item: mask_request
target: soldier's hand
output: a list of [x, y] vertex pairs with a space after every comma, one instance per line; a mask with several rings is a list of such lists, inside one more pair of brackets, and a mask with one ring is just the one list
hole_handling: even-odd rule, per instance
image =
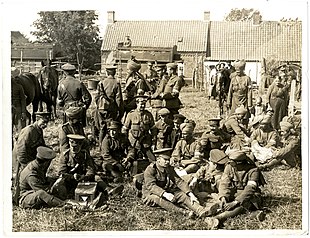
[[199, 204], [199, 202], [196, 196], [191, 192], [188, 193], [188, 194], [190, 198], [192, 206], [195, 202]]
[[232, 201], [234, 202], [226, 203], [224, 206], [224, 210], [227, 211], [231, 210], [236, 207], [239, 203], [238, 201]]
[[167, 200], [171, 202], [174, 198], [174, 195], [170, 193], [164, 192], [163, 197], [167, 199]]

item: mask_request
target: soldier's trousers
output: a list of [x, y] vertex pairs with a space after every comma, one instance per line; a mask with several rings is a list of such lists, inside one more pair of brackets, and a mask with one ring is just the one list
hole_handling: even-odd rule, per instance
[[168, 211], [173, 211], [182, 213], [183, 211], [180, 207], [176, 206], [179, 205], [185, 207], [193, 211], [200, 217], [205, 211], [204, 207], [200, 205], [197, 203], [192, 204], [189, 197], [182, 191], [181, 190], [177, 190], [177, 191], [172, 194], [174, 194], [174, 198], [171, 202], [154, 194], [143, 194], [143, 201], [146, 205], [153, 206], [157, 205], [163, 208]]
[[43, 190], [39, 190], [37, 191], [33, 191], [33, 193], [31, 193], [22, 198], [19, 203], [21, 208], [31, 208], [38, 209], [44, 207], [53, 207], [60, 206], [64, 204], [64, 201], [50, 194]]

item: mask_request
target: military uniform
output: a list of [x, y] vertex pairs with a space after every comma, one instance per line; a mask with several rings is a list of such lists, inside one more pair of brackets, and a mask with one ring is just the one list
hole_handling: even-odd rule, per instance
[[237, 116], [235, 115], [233, 115], [229, 117], [224, 124], [225, 128], [228, 134], [229, 133], [232, 137], [235, 136], [236, 136], [242, 139], [246, 137], [247, 137], [247, 131], [245, 127], [242, 123], [242, 121], [238, 120]]
[[36, 158], [37, 148], [40, 146], [45, 146], [45, 142], [43, 136], [43, 131], [37, 124], [37, 122], [34, 123], [22, 129], [19, 135], [15, 147], [14, 145], [13, 154], [13, 158], [15, 155], [18, 162], [19, 162], [22, 167], [20, 168], [23, 168], [30, 162]]
[[[19, 182], [20, 188], [19, 205], [23, 208], [34, 208], [38, 209], [42, 207], [52, 207], [62, 205], [65, 203], [58, 198], [50, 194], [49, 192], [51, 185], [46, 176], [46, 174], [48, 167], [40, 161], [41, 159], [50, 160], [55, 158], [55, 154], [52, 150], [45, 147], [38, 147], [38, 156], [40, 160], [36, 159], [36, 160], [30, 162], [23, 170], [20, 174]], [[43, 157], [40, 156], [42, 153]]]
[[[190, 199], [187, 194], [191, 193], [191, 190], [185, 181], [176, 174], [173, 167], [169, 165], [169, 166], [165, 168], [161, 168], [156, 161], [150, 164], [146, 169], [144, 173], [144, 183], [142, 189], [142, 197], [144, 203], [150, 206], [159, 206], [169, 211], [182, 212], [182, 209], [175, 205], [176, 204], [184, 205], [191, 210], [192, 210], [200, 217], [206, 215], [206, 210], [196, 202], [192, 203]], [[163, 196], [165, 192], [171, 193], [174, 195], [174, 199], [171, 202], [164, 198]]]
[[[171, 147], [170, 135], [172, 131], [173, 123], [173, 121], [168, 118], [162, 118], [157, 121], [154, 126], [154, 144], [156, 149], [159, 149]], [[170, 112], [168, 109], [164, 108], [159, 111], [159, 115], [163, 116], [167, 116], [171, 113]]]
[[277, 132], [271, 128], [266, 131], [261, 130], [263, 129], [257, 128], [256, 131], [255, 129], [251, 135], [251, 139], [252, 143], [257, 142], [260, 146], [270, 148], [275, 148], [277, 144], [278, 138]]
[[159, 118], [158, 112], [163, 106], [163, 100], [160, 95], [164, 92], [165, 87], [168, 81], [167, 76], [163, 76], [158, 85], [155, 92], [152, 96], [151, 102], [152, 112], [153, 116], [156, 122]]
[[219, 196], [220, 201], [223, 196], [227, 202], [233, 201], [237, 201], [243, 208], [248, 209], [254, 208], [259, 209], [261, 204], [259, 204], [260, 191], [259, 186], [261, 185], [265, 185], [266, 183], [259, 169], [255, 165], [244, 153], [240, 152], [234, 152], [228, 155], [231, 160], [225, 167], [219, 186]]
[[176, 114], [172, 117], [174, 117], [173, 121], [174, 123], [174, 127], [173, 127], [170, 135], [169, 135], [171, 143], [171, 148], [173, 148], [174, 149], [178, 141], [182, 138], [182, 134], [181, 130], [179, 126], [184, 122], [185, 118], [186, 117], [180, 114]]
[[[137, 151], [141, 151], [145, 154], [150, 154], [150, 148], [152, 144], [152, 140], [153, 136], [151, 130], [155, 124], [152, 114], [148, 110], [138, 111], [137, 109], [131, 111], [127, 116], [125, 121], [124, 126], [128, 132], [128, 137], [130, 145], [128, 149], [128, 153], [127, 157], [133, 160], [137, 159], [136, 158]], [[154, 160], [154, 157], [150, 158], [148, 159]]]
[[236, 108], [242, 105], [246, 108], [252, 107], [252, 97], [251, 84], [251, 80], [249, 76], [245, 75], [243, 71], [244, 71], [245, 63], [244, 61], [240, 61], [235, 63], [235, 69], [240, 68], [241, 74], [239, 75], [235, 72], [230, 75], [231, 81], [229, 89], [227, 98], [227, 102], [231, 107], [231, 113], [234, 113]]
[[[67, 151], [65, 150], [69, 149], [69, 141], [67, 135], [72, 134], [76, 134], [80, 135], [85, 136], [84, 128], [83, 127], [82, 123], [80, 123], [73, 125], [68, 122], [67, 122], [60, 126], [59, 130], [59, 134], [60, 150], [62, 152]], [[88, 144], [86, 139], [85, 138], [83, 148], [89, 150], [89, 144]]]

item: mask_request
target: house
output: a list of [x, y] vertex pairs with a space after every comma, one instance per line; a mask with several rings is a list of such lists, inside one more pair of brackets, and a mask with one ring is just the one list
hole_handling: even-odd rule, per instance
[[20, 32], [16, 32], [12, 31], [11, 34], [11, 65], [17, 67], [22, 72], [29, 72], [36, 73], [40, 71], [41, 65], [41, 61], [45, 61], [48, 59], [53, 59], [54, 55], [54, 46], [51, 44], [44, 44], [32, 43], [27, 40]]
[[202, 20], [188, 21], [119, 21], [115, 20], [115, 11], [108, 11], [108, 22], [101, 49], [101, 60], [102, 68], [113, 60], [113, 56], [118, 49], [119, 44], [123, 42], [126, 36], [130, 36], [132, 43], [132, 47], [136, 46], [145, 47], [177, 47], [173, 60], [179, 62], [180, 73], [189, 78], [193, 76], [194, 69], [197, 70], [200, 78], [206, 77], [208, 66], [217, 64], [219, 61], [231, 62], [237, 59], [245, 59], [247, 63], [245, 72], [254, 80], [259, 83], [260, 79], [261, 64], [262, 58], [272, 58], [282, 61], [300, 64], [301, 60], [302, 36], [302, 25], [300, 21], [287, 22], [269, 21], [263, 21], [258, 17], [253, 16], [253, 21], [239, 22], [210, 21], [210, 12], [205, 11]]

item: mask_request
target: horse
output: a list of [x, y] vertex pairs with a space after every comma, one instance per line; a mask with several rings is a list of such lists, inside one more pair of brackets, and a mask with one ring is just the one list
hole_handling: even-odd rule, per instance
[[57, 117], [56, 110], [57, 89], [59, 83], [58, 74], [57, 70], [53, 67], [46, 65], [47, 66], [43, 66], [40, 70], [37, 78], [39, 83], [40, 89], [39, 111], [43, 111], [43, 107], [42, 103], [45, 102], [47, 111], [52, 113], [52, 105], [53, 107], [53, 114], [55, 119]]
[[215, 86], [216, 90], [215, 90], [217, 98], [218, 98], [220, 114], [220, 116], [223, 115], [224, 111], [224, 105], [226, 101], [229, 89], [231, 79], [230, 79], [228, 70], [224, 69], [218, 71], [217, 72], [215, 76], [216, 80], [215, 81]]
[[[35, 116], [35, 112], [37, 112], [40, 99], [40, 86], [38, 81], [35, 75], [31, 73], [23, 73], [25, 74], [21, 74], [16, 77], [16, 83], [20, 84], [23, 88], [24, 92], [26, 96], [26, 106], [32, 104], [32, 121], [34, 122], [36, 118]], [[26, 111], [27, 116], [29, 120], [30, 123], [31, 121], [31, 117], [30, 112]]]

